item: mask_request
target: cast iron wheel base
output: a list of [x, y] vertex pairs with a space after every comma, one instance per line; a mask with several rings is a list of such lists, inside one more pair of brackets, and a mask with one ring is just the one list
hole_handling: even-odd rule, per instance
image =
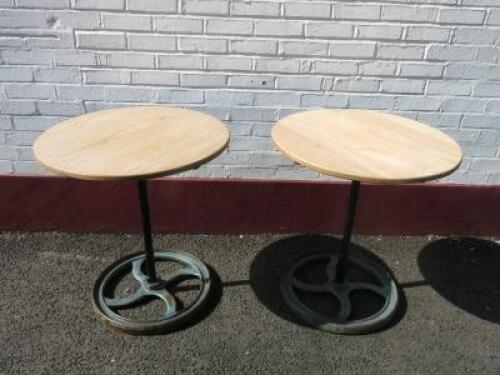
[[[363, 334], [379, 329], [389, 322], [396, 312], [398, 303], [398, 290], [395, 282], [390, 274], [380, 265], [365, 256], [353, 253], [349, 254], [347, 266], [353, 265], [372, 275], [378, 281], [378, 285], [366, 282], [349, 281], [349, 271], [343, 283], [336, 282], [336, 269], [338, 261], [338, 254], [329, 252], [304, 257], [295, 262], [284, 274], [281, 280], [281, 291], [285, 302], [291, 310], [297, 317], [316, 328], [338, 334]], [[352, 312], [351, 293], [359, 290], [373, 292], [384, 299], [383, 307], [375, 313], [361, 319], [349, 320]], [[326, 293], [335, 297], [340, 305], [336, 316], [327, 316], [314, 310], [299, 299], [296, 290], [306, 293]], [[327, 280], [319, 284], [310, 284], [296, 279], [296, 273], [301, 269], [309, 264], [322, 261], [327, 262], [326, 270]]]
[[[95, 283], [92, 301], [95, 310], [100, 319], [113, 328], [129, 334], [157, 334], [177, 329], [195, 316], [208, 300], [211, 283], [209, 270], [203, 262], [189, 254], [181, 251], [170, 251], [166, 252], [154, 252], [155, 263], [162, 261], [168, 261], [181, 264], [183, 268], [164, 275], [159, 275], [156, 281], [152, 283], [143, 271], [143, 266], [145, 259], [145, 253], [133, 254], [120, 259], [108, 267], [100, 276]], [[165, 306], [163, 315], [160, 319], [150, 320], [135, 320], [120, 315], [117, 310], [131, 308], [152, 299], [159, 299]], [[179, 283], [189, 279], [198, 279], [201, 284], [197, 297], [189, 306], [181, 307], [176, 297], [171, 290]], [[138, 289], [125, 297], [109, 297], [109, 289], [118, 278], [131, 271], [133, 277], [138, 283]]]

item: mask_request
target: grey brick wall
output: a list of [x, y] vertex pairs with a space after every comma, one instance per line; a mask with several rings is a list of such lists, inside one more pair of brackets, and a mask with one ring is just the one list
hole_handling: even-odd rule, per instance
[[0, 173], [46, 173], [33, 160], [31, 145], [40, 132], [66, 117], [113, 106], [160, 103], [199, 109], [213, 114], [230, 125], [233, 138], [229, 150], [215, 161], [187, 175], [238, 177], [320, 179], [320, 174], [295, 166], [274, 150], [269, 135], [273, 122], [287, 114], [314, 107], [365, 108], [389, 111], [433, 125], [454, 137], [463, 147], [466, 157], [462, 166], [448, 181], [468, 183], [500, 183], [500, 0], [373, 0], [369, 1], [285, 0], [250, 1], [230, 0], [0, 0]]

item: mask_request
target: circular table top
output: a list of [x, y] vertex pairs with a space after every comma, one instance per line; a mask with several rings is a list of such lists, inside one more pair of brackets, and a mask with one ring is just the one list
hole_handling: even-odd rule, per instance
[[286, 117], [277, 122], [272, 131], [272, 138], [277, 147], [289, 158], [312, 169], [326, 174], [357, 181], [375, 183], [404, 183], [429, 181], [452, 173], [461, 163], [462, 153], [458, 144], [444, 133], [426, 125], [398, 116], [371, 110], [345, 110], [319, 109], [294, 114]]
[[34, 145], [34, 156], [45, 166], [56, 173], [82, 179], [100, 180], [142, 179], [170, 174], [196, 167], [213, 158], [225, 149], [229, 140], [229, 130], [223, 123], [214, 117], [197, 111], [165, 106], [139, 106], [109, 109], [82, 115], [62, 122], [49, 129], [38, 138]]

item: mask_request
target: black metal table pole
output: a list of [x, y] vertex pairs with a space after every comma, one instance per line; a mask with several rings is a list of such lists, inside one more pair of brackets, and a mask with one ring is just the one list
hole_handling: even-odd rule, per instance
[[[101, 273], [94, 286], [93, 299], [94, 308], [99, 317], [112, 327], [124, 332], [132, 334], [151, 334], [163, 332], [178, 328], [191, 319], [209, 301], [211, 284], [210, 272], [206, 265], [198, 259], [187, 253], [179, 250], [171, 251], [153, 251], [147, 188], [147, 180], [138, 180], [137, 184], [143, 228], [144, 251], [126, 256], [116, 261]], [[165, 308], [162, 316], [147, 320], [131, 318], [122, 315], [120, 311], [146, 304], [153, 298], [163, 302]], [[171, 290], [176, 284], [189, 279], [199, 279], [200, 285], [197, 298], [188, 304], [183, 304]], [[123, 279], [124, 271], [129, 272], [138, 285], [135, 291], [123, 297], [115, 294], [118, 285]], [[155, 268], [156, 261], [161, 262], [174, 262], [183, 267], [171, 272], [163, 272], [158, 277]]]
[[154, 253], [152, 246], [152, 241], [150, 221], [150, 217], [147, 191], [146, 180], [139, 180], [138, 183], [139, 198], [141, 209], [143, 224], [143, 233], [145, 253], [146, 274], [149, 278], [149, 282], [156, 282], [157, 279], [156, 274], [155, 266]]
[[[392, 318], [398, 305], [398, 290], [392, 275], [382, 266], [368, 257], [350, 249], [360, 186], [360, 181], [352, 181], [346, 211], [345, 226], [340, 251], [326, 251], [297, 259], [282, 276], [281, 289], [284, 300], [293, 313], [303, 320], [320, 329], [339, 334], [353, 334], [366, 333], [380, 328]], [[383, 306], [376, 312], [370, 315], [358, 318], [352, 313], [353, 307], [351, 299], [352, 291], [365, 291], [379, 295], [385, 301]], [[315, 310], [310, 304], [303, 301], [302, 293], [326, 293], [334, 296], [340, 305], [337, 314], [325, 313]], [[327, 262], [326, 269], [327, 278], [323, 283], [313, 284], [302, 281], [296, 275], [308, 265], [317, 264], [318, 261]], [[353, 275], [348, 273], [349, 264], [372, 275], [377, 282], [361, 282]], [[369, 307], [370, 299], [364, 303]]]
[[360, 185], [360, 181], [352, 181], [349, 196], [346, 219], [340, 253], [339, 254], [338, 261], [336, 269], [336, 273], [335, 282], [341, 283], [345, 280], [347, 263], [349, 253], [349, 249], [354, 222], [356, 211], [359, 192]]

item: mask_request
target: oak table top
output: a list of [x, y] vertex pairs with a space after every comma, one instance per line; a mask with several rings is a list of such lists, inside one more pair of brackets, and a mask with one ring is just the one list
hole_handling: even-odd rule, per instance
[[142, 179], [171, 174], [196, 167], [213, 158], [223, 151], [229, 142], [229, 130], [223, 123], [214, 117], [197, 111], [165, 106], [138, 106], [103, 110], [79, 116], [62, 122], [49, 129], [38, 138], [34, 145], [34, 154], [38, 161], [55, 173], [82, 179], [99, 180]]
[[433, 180], [450, 174], [461, 164], [462, 152], [458, 144], [443, 132], [421, 123], [398, 116], [371, 110], [346, 110], [320, 109], [302, 112], [288, 116], [277, 122], [272, 131], [272, 138], [277, 148], [293, 161], [325, 174], [362, 182], [388, 184], [418, 182]]

